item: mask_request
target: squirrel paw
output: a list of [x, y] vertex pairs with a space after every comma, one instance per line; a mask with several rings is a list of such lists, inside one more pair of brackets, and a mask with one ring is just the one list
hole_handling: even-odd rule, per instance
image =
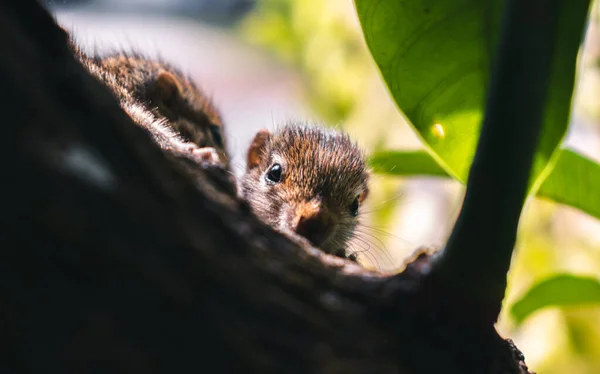
[[220, 165], [221, 162], [218, 154], [215, 148], [209, 147], [204, 147], [202, 148], [194, 148], [190, 150], [191, 153], [195, 161], [199, 163], [204, 166], [211, 165]]

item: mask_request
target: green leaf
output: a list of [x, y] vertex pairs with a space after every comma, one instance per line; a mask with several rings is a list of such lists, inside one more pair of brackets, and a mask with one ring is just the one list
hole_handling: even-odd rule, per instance
[[[561, 149], [557, 154], [556, 165], [538, 191], [537, 197], [549, 199], [578, 209], [600, 220], [600, 165], [570, 149]], [[387, 175], [402, 176], [427, 175], [442, 177], [449, 177], [448, 173], [434, 161], [430, 155], [423, 151], [404, 152], [400, 151], [381, 151], [373, 155], [369, 160], [374, 172]]]
[[369, 162], [374, 172], [384, 174], [399, 176], [405, 176], [422, 175], [447, 177], [448, 173], [434, 161], [430, 155], [423, 151], [400, 152], [394, 151], [383, 151], [374, 154], [370, 157]]
[[567, 274], [560, 274], [541, 281], [529, 289], [526, 294], [511, 307], [511, 312], [517, 323], [521, 323], [529, 316], [540, 309], [553, 306], [556, 307], [577, 306], [593, 304], [600, 304], [600, 281], [595, 278], [571, 275]]
[[[433, 0], [354, 0], [367, 44], [393, 97], [442, 168], [462, 182], [466, 180], [478, 138], [482, 117], [491, 56], [497, 35], [502, 3], [498, 0], [483, 1], [475, 0], [438, 1]], [[532, 182], [544, 171], [555, 149], [561, 141], [567, 128], [577, 55], [587, 15], [587, 0], [559, 0], [561, 17], [557, 33], [558, 37], [540, 145], [534, 161]], [[542, 183], [539, 177], [533, 189]], [[505, 147], [510, 153], [510, 143]]]
[[568, 149], [561, 150], [554, 168], [551, 173], [539, 189], [537, 196], [555, 201], [581, 210], [590, 215], [600, 219], [600, 165], [589, 159]]

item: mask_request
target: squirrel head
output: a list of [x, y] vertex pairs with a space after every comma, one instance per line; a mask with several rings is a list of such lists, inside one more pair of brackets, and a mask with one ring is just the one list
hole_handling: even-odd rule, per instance
[[171, 71], [164, 70], [159, 72], [154, 82], [151, 82], [147, 90], [147, 97], [150, 103], [160, 115], [166, 118], [171, 126], [177, 130], [184, 138], [196, 144], [200, 147], [212, 147], [218, 150], [225, 150], [222, 121], [219, 114], [205, 95], [189, 80]]
[[352, 238], [358, 222], [360, 206], [368, 195], [368, 173], [366, 169], [364, 153], [344, 133], [313, 126], [290, 124], [272, 133], [264, 129], [257, 133], [248, 151], [246, 172], [242, 180], [242, 193], [258, 217], [278, 230], [284, 232], [293, 232], [307, 239], [315, 246], [330, 254], [345, 257], [348, 240]]

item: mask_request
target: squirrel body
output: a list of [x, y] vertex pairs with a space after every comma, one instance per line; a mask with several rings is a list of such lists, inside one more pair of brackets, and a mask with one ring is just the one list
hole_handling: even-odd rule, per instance
[[105, 85], [117, 99], [122, 108], [132, 119], [137, 124], [148, 131], [161, 148], [174, 156], [209, 165], [220, 164], [229, 169], [229, 162], [223, 132], [223, 122], [219, 112], [209, 99], [188, 76], [172, 65], [164, 61], [148, 58], [140, 54], [120, 52], [97, 56], [87, 55], [71, 40], [71, 48], [76, 57], [88, 71]]
[[70, 46], [75, 56], [88, 71], [108, 88], [118, 101], [121, 107], [136, 124], [147, 131], [168, 157], [172, 158], [199, 182], [203, 180], [203, 176], [197, 171], [200, 169], [213, 175], [224, 192], [230, 195], [236, 195], [236, 184], [231, 171], [225, 142], [223, 121], [219, 112], [205, 93], [186, 75], [172, 65], [159, 59], [152, 59], [137, 53], [127, 53], [119, 51], [104, 55], [87, 55], [71, 39]]

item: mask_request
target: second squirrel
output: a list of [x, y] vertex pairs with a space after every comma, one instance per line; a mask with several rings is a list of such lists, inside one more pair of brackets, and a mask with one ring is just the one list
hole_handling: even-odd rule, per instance
[[145, 129], [168, 157], [173, 159], [200, 182], [203, 176], [199, 168], [213, 175], [223, 192], [235, 195], [236, 185], [230, 170], [221, 117], [209, 99], [194, 83], [190, 78], [171, 65], [161, 60], [151, 59], [139, 54], [118, 51], [114, 53], [100, 56], [86, 54], [71, 40], [71, 48], [75, 56], [89, 72], [107, 86], [116, 98], [123, 109], [137, 125]]
[[228, 166], [229, 162], [226, 152], [223, 133], [223, 125], [220, 115], [207, 96], [196, 86], [192, 80], [173, 66], [163, 61], [148, 58], [139, 54], [119, 52], [100, 56], [88, 56], [71, 41], [71, 48], [77, 58], [91, 74], [104, 83], [112, 92], [119, 101], [121, 106], [138, 125], [147, 130], [162, 148], [176, 155], [189, 153], [191, 158], [196, 158], [200, 161], [215, 162]]

